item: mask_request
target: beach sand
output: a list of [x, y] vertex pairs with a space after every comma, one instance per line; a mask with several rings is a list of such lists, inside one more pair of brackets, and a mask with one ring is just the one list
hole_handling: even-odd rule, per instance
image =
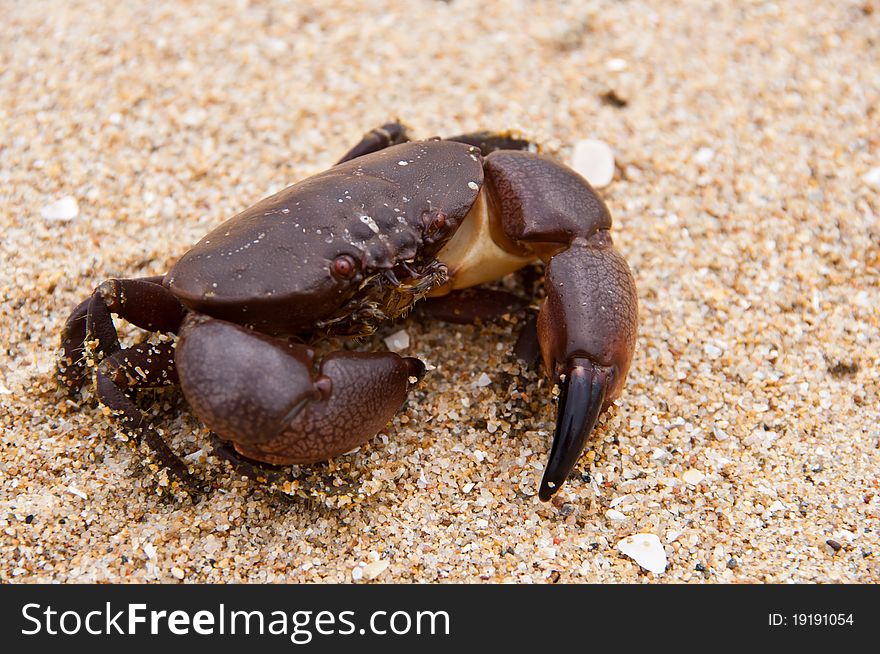
[[[0, 332], [5, 361], [0, 374], [0, 581], [318, 582], [880, 582], [880, 312], [880, 5], [876, 1], [708, 3], [696, 0], [569, 2], [157, 2], [4, 2], [0, 33]], [[526, 369], [511, 353], [522, 317], [463, 327], [414, 318], [378, 333], [363, 346], [383, 350], [383, 335], [406, 328], [412, 354], [434, 367], [387, 429], [359, 451], [300, 474], [288, 495], [239, 478], [211, 450], [207, 432], [174, 390], [143, 397], [171, 444], [214, 489], [196, 503], [168, 488], [147, 454], [121, 439], [91, 397], [67, 399], [52, 376], [61, 326], [72, 308], [105, 278], [161, 274], [209, 229], [270, 193], [328, 167], [367, 130], [397, 116], [422, 138], [482, 129], [517, 129], [565, 161], [582, 138], [602, 139], [615, 152], [616, 178], [601, 191], [615, 219], [613, 237], [635, 274], [640, 300], [640, 337], [626, 390], [600, 424], [574, 476], [550, 504], [535, 496], [552, 437], [555, 407], [540, 371]], [[618, 542], [638, 533], [657, 534], [669, 563], [663, 573], [648, 572], [618, 549]]]

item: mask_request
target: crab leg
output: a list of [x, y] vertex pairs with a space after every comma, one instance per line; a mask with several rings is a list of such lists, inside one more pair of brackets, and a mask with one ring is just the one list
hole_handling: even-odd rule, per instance
[[143, 440], [155, 452], [161, 464], [169, 468], [179, 479], [188, 480], [189, 474], [186, 466], [173, 452], [145, 417], [126, 391], [142, 388], [151, 388], [173, 385], [178, 383], [174, 362], [174, 345], [171, 341], [158, 343], [142, 343], [127, 349], [117, 349], [99, 364], [96, 376], [96, 392], [101, 403], [108, 408], [128, 433], [139, 441]]
[[262, 335], [231, 323], [193, 314], [185, 321], [180, 333], [175, 359], [182, 390], [194, 411], [209, 428], [233, 443], [236, 451], [247, 458], [275, 465], [302, 464], [323, 461], [351, 450], [375, 436], [401, 407], [411, 387], [424, 373], [424, 366], [418, 359], [401, 357], [393, 353], [334, 352], [323, 358], [317, 371], [313, 371], [314, 353], [304, 345]]
[[[359, 142], [346, 153], [337, 163], [338, 164], [381, 150], [388, 147], [409, 141], [405, 125], [395, 121], [373, 129], [366, 133]], [[535, 150], [538, 146], [527, 140], [516, 137], [508, 132], [479, 131], [446, 138], [444, 140], [464, 143], [479, 148], [483, 156], [498, 150]]]
[[514, 136], [509, 132], [479, 131], [445, 138], [444, 140], [454, 141], [472, 145], [480, 149], [481, 153], [484, 157], [497, 150], [526, 150], [533, 151], [537, 149], [537, 145], [527, 140]]
[[520, 309], [525, 305], [524, 301], [515, 295], [507, 292], [481, 288], [468, 288], [437, 297], [428, 297], [416, 305], [416, 311], [425, 317], [455, 324], [469, 324], [477, 321], [488, 322]]
[[538, 495], [545, 502], [563, 485], [576, 463], [600, 414], [620, 395], [634, 351], [637, 323], [637, 297], [634, 281], [626, 263], [613, 246], [609, 231], [612, 220], [606, 207], [586, 181], [575, 172], [548, 158], [527, 152], [499, 151], [486, 157], [485, 169], [494, 219], [501, 223], [501, 247], [519, 256], [531, 252], [544, 260], [546, 297], [537, 319], [537, 335], [547, 374], [561, 387], [555, 436]]
[[[88, 362], [90, 358], [96, 363], [120, 349], [117, 333], [111, 315], [115, 313], [137, 326], [147, 330], [174, 333], [178, 330], [186, 311], [178, 301], [162, 284], [163, 276], [133, 279], [109, 279], [98, 286], [91, 296], [77, 306], [68, 318], [62, 331], [61, 352], [58, 362], [57, 375], [62, 384], [71, 391], [77, 390], [85, 382]], [[87, 343], [96, 341], [94, 353], [87, 351]]]
[[406, 142], [409, 140], [407, 136], [405, 126], [398, 122], [392, 122], [373, 129], [366, 133], [359, 142], [346, 153], [337, 163], [337, 165], [364, 155], [378, 151], [391, 146]]

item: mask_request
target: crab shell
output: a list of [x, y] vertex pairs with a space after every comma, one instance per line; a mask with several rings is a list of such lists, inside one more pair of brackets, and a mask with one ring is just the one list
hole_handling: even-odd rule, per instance
[[[364, 289], [380, 272], [393, 270], [401, 262], [409, 263], [417, 278], [427, 275], [436, 254], [457, 230], [478, 198], [483, 182], [482, 156], [475, 147], [451, 141], [424, 141], [405, 144], [373, 155], [346, 162], [288, 188], [260, 202], [215, 228], [182, 257], [167, 274], [164, 284], [190, 310], [276, 335], [300, 333], [335, 315], [354, 314], [349, 305], [355, 296], [364, 301]], [[334, 263], [341, 256], [352, 257], [359, 270], [348, 280], [333, 274]], [[370, 288], [366, 295], [380, 295], [378, 288]]]

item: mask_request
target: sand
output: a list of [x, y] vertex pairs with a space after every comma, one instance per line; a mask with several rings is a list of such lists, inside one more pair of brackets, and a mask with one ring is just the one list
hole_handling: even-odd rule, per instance
[[[0, 581], [321, 582], [880, 582], [880, 401], [880, 226], [880, 5], [876, 1], [711, 3], [699, 1], [564, 2], [414, 2], [180, 3], [5, 2], [0, 27], [0, 336], [5, 360], [0, 375]], [[173, 446], [214, 489], [197, 503], [168, 489], [146, 453], [121, 440], [90, 396], [68, 400], [52, 380], [59, 332], [69, 310], [103, 279], [161, 274], [210, 228], [271, 192], [327, 167], [368, 129], [396, 116], [421, 137], [480, 129], [516, 128], [565, 161], [580, 139], [602, 139], [617, 159], [614, 181], [602, 191], [615, 219], [614, 239], [633, 269], [640, 295], [640, 334], [626, 391], [601, 424], [573, 479], [546, 505], [534, 495], [553, 435], [554, 409], [546, 381], [511, 356], [521, 318], [462, 327], [415, 319], [376, 335], [363, 346], [384, 350], [383, 336], [405, 327], [413, 354], [434, 367], [386, 431], [355, 453], [300, 474], [289, 495], [240, 479], [211, 450], [207, 433], [175, 391], [143, 398]], [[619, 542], [635, 534], [655, 534], [668, 560], [664, 572], [648, 572], [618, 549]]]

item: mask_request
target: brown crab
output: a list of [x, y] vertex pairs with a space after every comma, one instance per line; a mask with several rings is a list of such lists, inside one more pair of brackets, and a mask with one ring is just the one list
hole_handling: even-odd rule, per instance
[[[369, 440], [389, 422], [425, 369], [421, 361], [391, 353], [333, 352], [317, 365], [307, 344], [316, 335], [363, 335], [382, 321], [403, 315], [422, 297], [446, 307], [447, 318], [466, 320], [502, 312], [508, 305], [490, 291], [461, 293], [540, 259], [544, 262], [546, 298], [531, 329], [535, 330], [547, 376], [560, 387], [555, 436], [538, 496], [546, 502], [562, 485], [571, 472], [600, 413], [621, 393], [633, 353], [637, 324], [637, 295], [629, 267], [612, 245], [610, 213], [589, 184], [570, 168], [536, 152], [532, 144], [505, 134], [477, 133], [441, 140], [409, 141], [401, 124], [391, 123], [368, 133], [337, 165], [271, 196], [215, 228], [180, 259], [165, 276], [107, 280], [73, 311], [64, 327], [57, 376], [68, 389], [78, 390], [96, 365], [96, 395], [135, 437], [146, 439], [172, 471], [185, 478], [189, 472], [136, 407], [131, 396], [139, 388], [178, 383], [194, 412], [209, 428], [234, 445], [225, 452], [249, 463], [279, 465], [312, 463], [338, 456]], [[111, 313], [146, 330], [178, 335], [121, 349]]]

